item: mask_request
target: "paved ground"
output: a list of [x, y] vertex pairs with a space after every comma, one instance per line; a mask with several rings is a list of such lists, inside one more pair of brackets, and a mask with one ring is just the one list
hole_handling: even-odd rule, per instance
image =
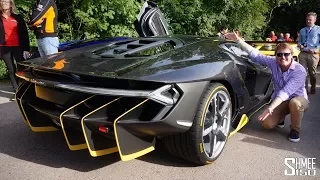
[[[69, 151], [61, 132], [37, 133], [33, 133], [23, 121], [14, 102], [9, 101], [10, 93], [10, 85], [1, 83], [0, 88], [0, 180], [27, 179], [33, 180], [40, 179], [77, 179], [169, 179], [242, 179], [246, 180], [253, 179], [320, 179], [320, 88], [318, 88], [318, 94], [309, 96], [311, 103], [311, 107], [306, 113], [302, 125], [302, 135], [300, 143], [292, 143], [287, 141], [286, 137], [289, 131], [288, 127], [289, 119], [286, 119], [286, 127], [283, 129], [277, 129], [269, 131], [262, 129], [258, 121], [253, 117], [248, 125], [244, 127], [241, 131], [230, 138], [224, 152], [216, 162], [210, 165], [199, 167], [194, 167], [190, 164], [177, 158], [173, 157], [164, 150], [160, 148], [153, 152], [138, 159], [126, 162], [119, 161], [119, 154], [115, 154], [97, 158], [91, 158], [87, 150], [73, 152]], [[317, 177], [292, 177], [284, 176], [284, 170], [287, 169], [284, 163], [286, 157], [296, 157], [317, 158], [316, 163]]]

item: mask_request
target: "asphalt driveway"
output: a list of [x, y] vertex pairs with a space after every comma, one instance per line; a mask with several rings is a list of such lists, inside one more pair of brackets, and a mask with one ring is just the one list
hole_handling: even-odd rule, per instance
[[[210, 165], [199, 167], [194, 167], [193, 165], [172, 156], [159, 144], [155, 151], [137, 159], [126, 162], [121, 162], [118, 153], [101, 157], [94, 158], [89, 155], [88, 150], [84, 150], [73, 152], [69, 150], [61, 132], [36, 133], [32, 132], [24, 122], [17, 108], [16, 103], [8, 100], [11, 96], [10, 84], [0, 82], [0, 180], [25, 179], [35, 180], [38, 179], [66, 179], [70, 180], [89, 179], [176, 179], [243, 179], [247, 180], [252, 179], [320, 179], [320, 85], [317, 89], [318, 93], [315, 95], [310, 95], [311, 106], [305, 114], [302, 124], [302, 134], [300, 143], [291, 143], [286, 138], [289, 131], [289, 117], [287, 117], [285, 128], [281, 129], [268, 130], [264, 130], [256, 119], [256, 117], [252, 117], [249, 123], [239, 132], [230, 138], [224, 151], [217, 161]], [[316, 177], [293, 176], [284, 176], [284, 171], [289, 168], [285, 165], [285, 158], [315, 158]]]

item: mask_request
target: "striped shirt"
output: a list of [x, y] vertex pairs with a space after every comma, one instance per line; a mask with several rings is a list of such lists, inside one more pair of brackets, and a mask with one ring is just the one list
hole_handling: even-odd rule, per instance
[[282, 101], [286, 101], [293, 98], [298, 96], [302, 96], [307, 100], [309, 99], [308, 98], [305, 86], [306, 74], [307, 76], [306, 71], [304, 67], [300, 64], [297, 62], [293, 60], [291, 65], [287, 72], [282, 72], [280, 66], [276, 60], [276, 56], [268, 56], [260, 54], [258, 50], [256, 49], [250, 53], [250, 58], [255, 62], [259, 64], [267, 67], [271, 70], [272, 74], [272, 78], [274, 85], [274, 91], [271, 98], [274, 99], [278, 97], [282, 99]]
[[310, 29], [310, 31], [308, 27], [303, 28], [300, 30], [300, 34], [299, 38], [298, 45], [305, 44], [306, 44], [306, 46], [303, 50], [303, 51], [307, 51], [311, 49], [314, 49], [317, 53], [320, 46], [320, 26], [315, 25]]

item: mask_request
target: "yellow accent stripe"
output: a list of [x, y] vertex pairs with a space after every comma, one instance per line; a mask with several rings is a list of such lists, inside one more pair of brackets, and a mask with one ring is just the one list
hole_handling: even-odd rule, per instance
[[19, 100], [21, 107], [23, 113], [26, 119], [27, 123], [31, 129], [32, 131], [37, 132], [44, 132], [53, 131], [57, 131], [58, 129], [52, 126], [42, 127], [34, 127], [31, 125], [29, 120], [26, 114], [22, 103], [22, 99], [25, 94], [28, 90], [32, 84], [30, 83], [26, 90], [25, 91], [22, 95], [20, 99]]
[[87, 148], [87, 144], [85, 143], [86, 144], [71, 145], [67, 137], [65, 129], [64, 130], [63, 120], [62, 118], [64, 114], [72, 109], [88, 100], [95, 96], [95, 95], [92, 96], [74, 105], [63, 112], [61, 113], [59, 118], [60, 120], [60, 122], [64, 136], [68, 146], [70, 150], [74, 150], [72, 151], [78, 150], [85, 149]]
[[154, 150], [155, 150], [154, 146], [151, 146], [147, 148], [137, 152], [127, 155], [122, 155], [120, 152], [120, 156], [122, 160], [123, 161], [128, 161], [142, 156]]
[[271, 103], [272, 100], [270, 98], [269, 102], [266, 103], [259, 108], [255, 111], [254, 111], [248, 118], [246, 114], [243, 114], [237, 127], [234, 131], [230, 133], [229, 137], [233, 135], [246, 125], [251, 117], [257, 112], [261, 109], [266, 105], [270, 103]]
[[95, 157], [104, 155], [113, 153], [118, 151], [118, 147], [114, 147], [107, 149], [97, 151], [93, 151], [90, 146], [89, 143], [84, 126], [84, 119], [88, 116], [101, 109], [116, 101], [120, 99], [122, 97], [118, 97], [120, 98], [115, 99], [112, 101], [100, 107], [85, 115], [81, 120], [81, 122], [82, 128], [87, 145], [88, 148], [91, 156]]
[[227, 89], [223, 86], [219, 86], [215, 88], [210, 94], [205, 104], [205, 108], [203, 110], [200, 123], [200, 127], [204, 126], [203, 125], [205, 114], [206, 111], [213, 95], [219, 88], [225, 89], [227, 92]]
[[203, 153], [203, 144], [201, 143], [199, 144], [200, 152], [201, 153]]
[[[144, 155], [154, 150], [155, 149], [154, 146], [152, 146], [150, 147], [145, 149], [128, 155], [124, 155], [121, 153], [121, 149], [119, 148], [119, 153], [122, 160], [125, 161], [131, 160]], [[147, 99], [132, 108], [121, 115], [114, 121], [114, 126], [116, 141], [118, 147], [120, 147], [119, 144], [117, 133], [116, 126], [117, 121], [123, 117], [125, 115], [141, 105], [148, 101], [150, 99]]]
[[230, 133], [229, 137], [233, 135], [237, 132], [248, 123], [248, 118], [246, 114], [243, 114], [237, 127], [234, 131]]
[[20, 100], [21, 99], [18, 99], [16, 95], [17, 95], [17, 93], [22, 87], [26, 82], [25, 80], [17, 89], [15, 93], [16, 104], [18, 107], [18, 109], [22, 115], [22, 117], [24, 121], [26, 124], [27, 126], [28, 124], [28, 123], [23, 115], [23, 112], [22, 112], [19, 104]]
[[52, 7], [50, 7], [47, 12], [46, 14], [46, 18], [45, 31], [47, 33], [53, 33], [54, 31], [54, 19], [56, 15], [55, 14], [54, 8]]
[[275, 52], [273, 51], [261, 51], [259, 52], [265, 55], [269, 55], [274, 56], [275, 54]]
[[262, 47], [262, 46], [263, 45], [259, 45], [254, 48], [259, 49]]
[[[17, 74], [16, 75], [16, 76], [29, 82], [30, 82], [30, 78], [24, 77], [26, 76], [21, 76]], [[20, 85], [20, 87], [21, 87], [21, 86]]]
[[259, 108], [255, 111], [249, 116], [249, 119], [257, 112], [261, 109], [266, 105], [271, 103], [272, 99], [270, 99], [269, 102], [266, 103]]

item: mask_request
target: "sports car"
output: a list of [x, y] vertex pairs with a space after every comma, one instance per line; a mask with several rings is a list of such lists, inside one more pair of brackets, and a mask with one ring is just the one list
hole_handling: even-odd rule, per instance
[[17, 76], [24, 80], [16, 93], [16, 101], [26, 123], [34, 132], [60, 130], [64, 134], [66, 142], [71, 150], [87, 149], [93, 157], [118, 152], [123, 161], [136, 158], [154, 150], [156, 141], [161, 140], [172, 154], [197, 164], [201, 165], [213, 162], [222, 152], [233, 128], [241, 128], [247, 122], [251, 115], [269, 101], [273, 87], [270, 71], [251, 61], [246, 53], [240, 49], [235, 42], [221, 42], [211, 38], [169, 35], [160, 37], [141, 37], [84, 47], [59, 53], [51, 56], [24, 61], [19, 64], [27, 68], [23, 71], [17, 72]]
[[250, 60], [247, 53], [241, 50], [236, 42], [228, 41], [221, 41], [215, 38], [169, 34], [161, 16], [159, 12], [154, 6], [146, 5], [149, 10], [143, 12], [138, 16], [140, 21], [136, 25], [140, 27], [140, 37], [89, 44], [48, 56], [31, 59], [18, 63], [26, 68], [16, 73], [22, 82], [16, 93], [16, 101], [25, 122], [33, 132], [61, 131], [70, 150], [78, 150], [87, 149], [91, 156], [95, 157], [115, 153], [120, 155], [121, 160], [125, 161], [140, 157], [154, 150], [156, 143], [162, 142], [171, 154], [195, 164], [200, 165], [210, 164], [220, 156], [224, 149], [229, 137], [233, 135], [245, 125], [253, 114], [269, 102], [273, 89], [272, 75], [269, 70]]

